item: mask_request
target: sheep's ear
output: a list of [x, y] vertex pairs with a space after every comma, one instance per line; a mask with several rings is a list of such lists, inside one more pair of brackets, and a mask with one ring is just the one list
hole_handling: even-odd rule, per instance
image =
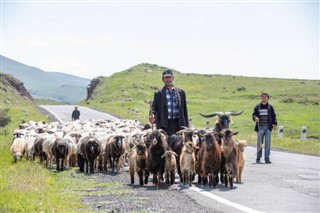
[[162, 155], [161, 158], [165, 158], [163, 157], [167, 154], [166, 153]]
[[240, 132], [232, 132], [232, 135], [236, 135]]

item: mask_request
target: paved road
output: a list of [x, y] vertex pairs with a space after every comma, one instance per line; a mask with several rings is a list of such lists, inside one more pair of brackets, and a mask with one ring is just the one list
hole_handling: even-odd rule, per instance
[[[40, 105], [39, 107], [43, 108], [55, 117], [55, 119], [62, 123], [64, 123], [68, 121], [71, 121], [71, 117], [72, 111], [73, 111], [75, 106], [71, 105]], [[116, 117], [106, 113], [91, 109], [86, 107], [78, 106], [78, 108], [80, 112], [80, 120], [99, 119], [105, 119], [109, 120], [117, 118]]]
[[[220, 212], [277, 212], [290, 213], [295, 212], [299, 213], [305, 212], [316, 213], [320, 213], [320, 161], [319, 157], [282, 152], [271, 150], [271, 157], [272, 164], [255, 164], [255, 154], [256, 150], [252, 147], [247, 147], [245, 151], [246, 161], [243, 176], [243, 183], [239, 184], [235, 184], [235, 188], [231, 190], [226, 188], [220, 184], [214, 189], [204, 188], [196, 184], [192, 187], [186, 187], [177, 183], [176, 185], [181, 191], [186, 193], [200, 204], [211, 207]], [[75, 106], [42, 106], [58, 117], [64, 122], [70, 120], [72, 111]], [[81, 115], [80, 119], [111, 119], [116, 118], [111, 115], [96, 111], [80, 106]]]

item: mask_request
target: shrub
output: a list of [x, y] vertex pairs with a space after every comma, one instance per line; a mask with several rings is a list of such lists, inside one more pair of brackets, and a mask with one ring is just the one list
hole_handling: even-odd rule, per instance
[[0, 112], [0, 127], [4, 127], [8, 125], [10, 123], [11, 119], [8, 115], [7, 110], [5, 110], [1, 109]]

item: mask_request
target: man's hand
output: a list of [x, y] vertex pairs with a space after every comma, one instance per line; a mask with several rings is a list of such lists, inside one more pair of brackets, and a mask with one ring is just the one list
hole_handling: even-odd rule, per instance
[[155, 121], [154, 114], [150, 114], [149, 117], [149, 121], [151, 124], [155, 123]]
[[257, 122], [259, 122], [259, 118], [257, 116], [255, 119], [255, 122], [259, 123]]
[[273, 124], [272, 127], [273, 125], [273, 129], [274, 131], [277, 127], [278, 126]]

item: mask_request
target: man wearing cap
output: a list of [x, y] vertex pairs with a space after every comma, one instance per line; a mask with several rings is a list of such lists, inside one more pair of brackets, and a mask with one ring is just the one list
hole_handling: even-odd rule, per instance
[[185, 92], [181, 89], [174, 87], [173, 82], [174, 78], [173, 73], [171, 69], [165, 69], [162, 74], [162, 80], [165, 84], [163, 88], [159, 90], [154, 93], [154, 97], [152, 105], [152, 112], [149, 117], [150, 123], [156, 123], [157, 128], [165, 130], [169, 136], [173, 134], [182, 129], [183, 126], [188, 128], [189, 124], [188, 115]]

